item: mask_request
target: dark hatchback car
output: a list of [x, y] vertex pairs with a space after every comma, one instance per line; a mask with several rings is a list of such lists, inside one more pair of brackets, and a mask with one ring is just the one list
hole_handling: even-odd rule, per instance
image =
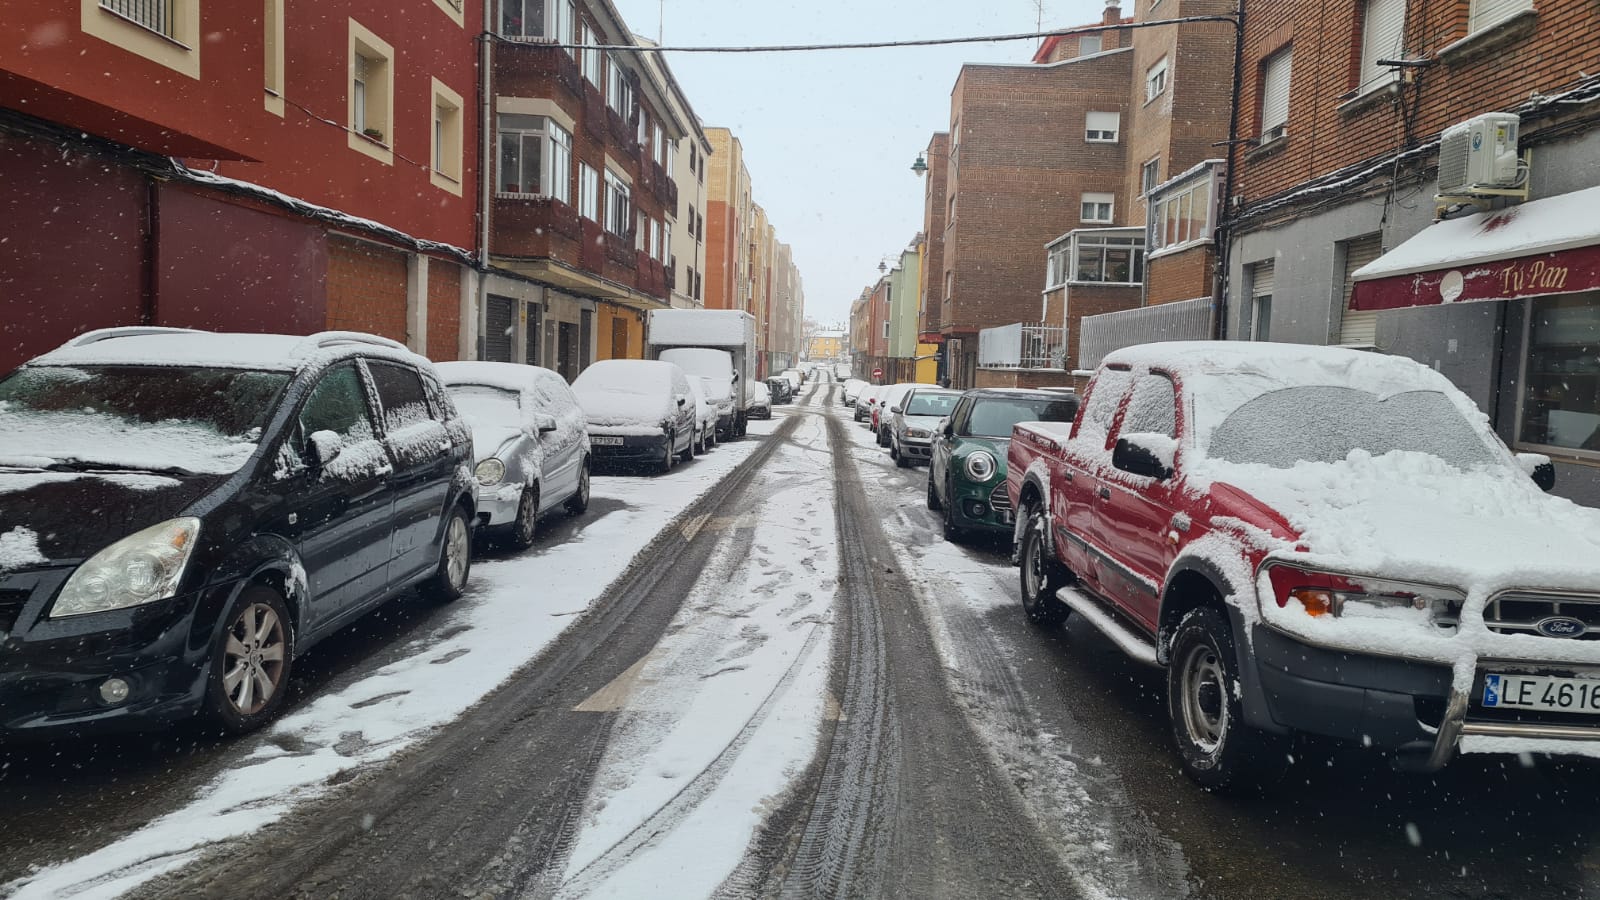
[[792, 403], [795, 393], [793, 383], [787, 377], [776, 376], [765, 379], [771, 395], [771, 403], [774, 405]]
[[320, 640], [406, 588], [417, 586], [440, 602], [458, 598], [467, 580], [474, 499], [471, 438], [428, 361], [387, 339], [339, 332], [306, 337], [219, 334], [175, 329], [127, 328], [87, 333], [0, 379], [0, 650], [0, 738], [153, 725], [203, 712], [230, 733], [247, 731], [270, 719], [283, 697], [294, 659]]
[[969, 390], [960, 397], [950, 415], [933, 431], [926, 499], [928, 509], [942, 513], [945, 539], [955, 541], [970, 532], [1010, 533], [1014, 527], [1014, 514], [1006, 490], [1008, 449], [1013, 424], [1028, 421], [1072, 422], [1080, 403], [1075, 393], [1050, 389], [994, 389]]

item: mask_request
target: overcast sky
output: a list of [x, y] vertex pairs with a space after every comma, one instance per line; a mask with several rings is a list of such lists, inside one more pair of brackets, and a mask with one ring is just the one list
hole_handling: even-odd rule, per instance
[[[705, 125], [728, 127], [741, 139], [757, 202], [765, 208], [781, 240], [791, 244], [804, 283], [807, 315], [826, 324], [847, 320], [850, 302], [878, 275], [876, 267], [883, 255], [898, 255], [922, 226], [923, 185], [909, 167], [932, 133], [948, 127], [950, 91], [963, 62], [1027, 62], [1037, 45], [1028, 41], [941, 47], [767, 54], [668, 54], [667, 61]], [[633, 31], [654, 40], [664, 9], [664, 44], [690, 46], [853, 42], [1029, 32], [1035, 29], [1039, 13], [1034, 0], [810, 0], [612, 0]], [[1104, 0], [1043, 0], [1046, 29], [1099, 22]]]

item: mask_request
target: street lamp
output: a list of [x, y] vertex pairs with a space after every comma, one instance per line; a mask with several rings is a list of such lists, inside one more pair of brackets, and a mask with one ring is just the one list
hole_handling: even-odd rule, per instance
[[880, 274], [886, 273], [888, 267], [887, 266], [885, 260], [881, 260], [877, 267]]
[[911, 171], [919, 177], [923, 176], [928, 170], [928, 166], [925, 159], [924, 154], [919, 152], [918, 156], [911, 166]]

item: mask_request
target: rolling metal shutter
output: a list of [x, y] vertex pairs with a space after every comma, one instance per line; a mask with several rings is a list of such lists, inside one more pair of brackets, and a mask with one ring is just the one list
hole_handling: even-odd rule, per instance
[[1350, 307], [1354, 282], [1351, 273], [1377, 259], [1381, 254], [1381, 235], [1371, 236], [1346, 242], [1344, 270], [1343, 274], [1341, 315], [1339, 344], [1344, 345], [1374, 346], [1376, 342], [1377, 310], [1355, 310]]
[[482, 358], [488, 361], [513, 362], [514, 301], [509, 298], [490, 295], [487, 299], [485, 311], [485, 329], [482, 347]]
[[1472, 0], [1469, 18], [1469, 33], [1476, 33], [1517, 13], [1532, 8], [1532, 0]]
[[1363, 23], [1363, 41], [1360, 80], [1357, 90], [1362, 91], [1396, 80], [1398, 76], [1397, 70], [1376, 64], [1379, 59], [1392, 60], [1402, 58], [1403, 50], [1406, 0], [1366, 0]]
[[1251, 268], [1251, 305], [1250, 340], [1270, 341], [1271, 308], [1275, 282], [1274, 264], [1271, 260], [1254, 264]]
[[1267, 61], [1263, 78], [1261, 128], [1263, 140], [1271, 140], [1283, 134], [1289, 115], [1290, 90], [1292, 63], [1292, 49], [1284, 49]]

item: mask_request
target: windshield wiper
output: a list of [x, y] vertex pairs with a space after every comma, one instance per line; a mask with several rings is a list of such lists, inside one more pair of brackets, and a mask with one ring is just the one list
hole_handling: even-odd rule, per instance
[[179, 466], [133, 466], [78, 460], [60, 460], [45, 467], [51, 471], [97, 473], [126, 473], [166, 475], [178, 477], [194, 477], [201, 473]]

